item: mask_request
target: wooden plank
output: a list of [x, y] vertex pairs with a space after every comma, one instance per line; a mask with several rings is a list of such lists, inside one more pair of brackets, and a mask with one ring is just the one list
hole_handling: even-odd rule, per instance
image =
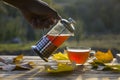
[[94, 71], [90, 72], [92, 71], [88, 72], [90, 71], [84, 72], [79, 72], [81, 73], [75, 72], [73, 72], [69, 73], [71, 72], [67, 73], [68, 72], [64, 73], [66, 72], [59, 74], [50, 74], [39, 71], [39, 69], [35, 69], [37, 70], [33, 70], [24, 72], [25, 71], [21, 72], [23, 71], [15, 72], [11, 72], [4, 74], [0, 74], [1, 79], [2, 78], [11, 80], [18, 79], [22, 80], [27, 79], [34, 79], [35, 80], [40, 79], [51, 80], [49, 79], [54, 80], [54, 79], [57, 80], [55, 79], [60, 80], [68, 80], [66, 79], [75, 80], [120, 80], [120, 74], [117, 74], [113, 73], [115, 74], [100, 72], [102, 71], [98, 72], [95, 71], [94, 73]]
[[[40, 56], [24, 56], [24, 58], [23, 62], [27, 62], [32, 61], [36, 63], [37, 65], [37, 67], [31, 70], [15, 71], [0, 71], [0, 80], [120, 80], [120, 73], [115, 73], [108, 71], [110, 72], [106, 71], [93, 71], [89, 70], [85, 71], [81, 71], [80, 69], [70, 72], [57, 73], [51, 74], [53, 73], [48, 73], [44, 71], [44, 67], [43, 65], [49, 64], [53, 65], [56, 63], [50, 59], [50, 62], [46, 63], [48, 62], [45, 62], [38, 57]], [[16, 56], [3, 56], [1, 57], [11, 58]]]

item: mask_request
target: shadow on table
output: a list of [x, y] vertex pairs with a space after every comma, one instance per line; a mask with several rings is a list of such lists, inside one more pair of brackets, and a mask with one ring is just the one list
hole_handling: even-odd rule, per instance
[[[4, 78], [4, 80], [8, 79], [11, 80], [120, 80], [120, 75], [117, 73], [108, 72], [98, 71], [86, 71], [82, 70], [81, 66], [80, 68], [79, 68], [74, 71], [65, 72], [55, 73], [50, 73], [44, 72], [42, 68], [36, 68], [29, 71], [16, 71], [8, 72], [8, 74], [2, 78]], [[2, 80], [1, 78], [0, 80]]]

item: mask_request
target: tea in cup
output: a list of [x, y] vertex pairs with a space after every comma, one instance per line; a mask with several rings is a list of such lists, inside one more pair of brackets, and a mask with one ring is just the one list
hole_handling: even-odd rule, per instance
[[88, 60], [91, 49], [92, 48], [86, 47], [67, 47], [67, 51], [68, 57], [71, 62], [75, 62], [77, 66], [78, 65], [82, 65]]

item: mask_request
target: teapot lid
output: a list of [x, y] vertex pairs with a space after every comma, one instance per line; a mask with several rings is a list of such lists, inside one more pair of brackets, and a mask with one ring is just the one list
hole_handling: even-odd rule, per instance
[[71, 18], [67, 19], [69, 20], [63, 19], [62, 18], [61, 22], [69, 31], [73, 33], [75, 30], [74, 25], [73, 27], [73, 23], [75, 23], [75, 21]]

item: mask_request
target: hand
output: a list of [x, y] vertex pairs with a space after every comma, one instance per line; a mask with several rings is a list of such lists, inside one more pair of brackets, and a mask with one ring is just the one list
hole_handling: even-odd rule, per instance
[[3, 0], [3, 1], [12, 5], [18, 8], [22, 13], [26, 19], [26, 21], [27, 19], [29, 23], [35, 28], [49, 28], [49, 27], [57, 22], [59, 22], [57, 21], [61, 19], [61, 18], [56, 11], [51, 8], [44, 2], [40, 0]]
[[30, 4], [31, 1], [28, 2], [26, 6], [26, 4], [21, 6], [19, 9], [20, 9], [24, 16], [28, 21], [30, 24], [31, 22], [31, 25], [35, 28], [48, 28], [52, 25], [56, 23], [57, 21], [61, 19], [61, 18], [56, 11], [51, 8], [45, 3], [41, 1], [37, 0], [35, 0], [31, 3], [33, 4]]

